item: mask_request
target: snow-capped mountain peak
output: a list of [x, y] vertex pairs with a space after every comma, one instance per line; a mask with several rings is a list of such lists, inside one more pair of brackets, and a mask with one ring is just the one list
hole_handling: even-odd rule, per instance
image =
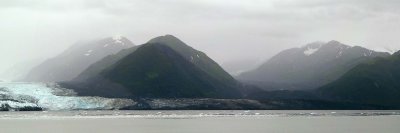
[[122, 35], [115, 35], [111, 38], [113, 38], [113, 40], [121, 40], [122, 39]]
[[120, 44], [125, 45], [123, 41], [121, 41], [123, 37], [120, 35], [116, 35], [111, 38], [115, 41], [113, 42], [116, 43]]
[[[135, 46], [131, 41], [124, 37], [120, 36], [114, 36], [100, 39], [92, 40], [77, 43], [58, 55], [38, 65], [29, 72], [23, 80], [26, 81], [38, 81], [42, 82], [65, 81], [70, 80], [78, 75], [88, 67], [92, 64], [101, 59], [107, 56], [115, 54], [125, 49]], [[68, 67], [73, 66], [75, 67]]]
[[112, 41], [108, 41], [105, 43], [103, 45], [104, 48], [114, 46], [121, 45], [125, 46], [126, 45], [130, 45], [131, 43], [128, 39], [121, 35], [115, 35], [110, 38], [107, 38], [111, 40]]

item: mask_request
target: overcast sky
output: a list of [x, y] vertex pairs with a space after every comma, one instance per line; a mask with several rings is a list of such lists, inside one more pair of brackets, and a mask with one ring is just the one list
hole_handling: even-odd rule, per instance
[[0, 71], [16, 63], [28, 60], [51, 57], [61, 52], [78, 40], [100, 38], [119, 34], [127, 37], [136, 44], [141, 44], [154, 37], [166, 34], [173, 34], [195, 48], [204, 51], [212, 58], [221, 63], [239, 60], [265, 60], [283, 49], [300, 46], [310, 42], [336, 40], [349, 45], [358, 45], [375, 49], [400, 49], [400, 1], [396, 0], [78, 0], [0, 0]]

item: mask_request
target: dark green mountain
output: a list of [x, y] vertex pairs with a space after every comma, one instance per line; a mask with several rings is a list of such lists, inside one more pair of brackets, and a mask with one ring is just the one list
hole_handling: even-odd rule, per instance
[[[130, 97], [163, 98], [196, 98], [200, 97], [215, 98], [230, 98], [239, 97], [238, 85], [236, 81], [220, 67], [217, 63], [210, 59], [207, 55], [188, 46], [174, 36], [168, 35], [149, 40], [149, 42], [140, 46], [128, 55], [124, 56], [121, 52], [113, 57], [107, 57], [100, 61], [94, 64], [81, 74], [83, 78], [78, 78], [72, 82], [66, 84], [75, 89], [78, 93], [85, 95], [96, 95], [110, 97]], [[109, 67], [95, 67], [100, 64], [105, 64]], [[102, 62], [116, 62], [111, 65]], [[120, 57], [124, 57], [116, 61], [112, 59], [117, 59]]]
[[187, 45], [183, 42], [177, 38], [171, 35], [164, 35], [166, 36], [161, 36], [150, 40], [148, 43], [158, 43], [163, 44], [168, 46], [172, 49], [180, 54], [185, 60], [189, 61], [200, 69], [202, 70], [217, 80], [221, 82], [229, 83], [233, 84], [236, 83], [235, 79], [230, 75], [221, 67], [215, 61], [210, 58], [204, 53], [193, 48]]
[[100, 74], [102, 71], [111, 66], [123, 58], [132, 53], [140, 46], [135, 46], [133, 47], [128, 49], [124, 49], [119, 52], [119, 53], [111, 55], [109, 55], [98, 61], [92, 64], [80, 74], [75, 78], [72, 80], [79, 81], [84, 81], [90, 78], [92, 78]]
[[400, 51], [387, 58], [379, 57], [374, 59], [366, 63], [361, 64], [352, 69], [344, 75], [339, 79], [333, 82], [318, 89], [318, 92], [327, 98], [335, 100], [346, 101], [358, 103], [374, 104], [379, 105], [400, 107]]

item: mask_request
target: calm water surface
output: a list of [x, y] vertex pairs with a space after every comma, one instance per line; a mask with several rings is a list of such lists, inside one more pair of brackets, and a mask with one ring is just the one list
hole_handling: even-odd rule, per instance
[[400, 133], [400, 111], [395, 111], [60, 111], [38, 112], [0, 112], [0, 127], [1, 133]]

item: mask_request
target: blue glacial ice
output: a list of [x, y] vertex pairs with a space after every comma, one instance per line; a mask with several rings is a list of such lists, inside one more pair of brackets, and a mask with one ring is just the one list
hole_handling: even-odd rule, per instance
[[55, 83], [27, 83], [5, 82], [0, 82], [0, 105], [4, 106], [6, 104], [12, 108], [33, 107], [39, 107], [45, 110], [95, 110], [102, 109], [106, 110], [113, 109], [118, 109], [123, 107], [132, 105], [137, 104], [133, 101], [128, 99], [114, 99], [98, 97], [82, 97], [76, 96], [75, 92], [71, 90], [58, 87]]

